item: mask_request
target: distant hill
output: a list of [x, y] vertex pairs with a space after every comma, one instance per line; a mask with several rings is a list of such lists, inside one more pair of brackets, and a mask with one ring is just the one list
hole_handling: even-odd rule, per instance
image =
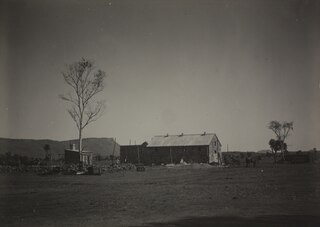
[[256, 152], [258, 153], [267, 154], [268, 153], [272, 153], [271, 150], [260, 150]]
[[[0, 138], [0, 154], [3, 154], [7, 152], [11, 152], [13, 154], [17, 154], [30, 157], [37, 158], [44, 158], [45, 154], [44, 149], [43, 150], [45, 144], [50, 144], [50, 150], [54, 158], [63, 157], [65, 148], [69, 148], [71, 143], [77, 144], [77, 140], [62, 141], [46, 140], [19, 139], [14, 139]], [[113, 138], [84, 138], [83, 141], [84, 150], [92, 151], [93, 155], [97, 155], [106, 156], [113, 154], [113, 148], [114, 150], [114, 155], [119, 157], [120, 149], [120, 145], [114, 142]]]

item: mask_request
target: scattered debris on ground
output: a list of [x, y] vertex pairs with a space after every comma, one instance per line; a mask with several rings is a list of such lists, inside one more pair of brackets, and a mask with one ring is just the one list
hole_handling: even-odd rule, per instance
[[123, 171], [132, 171], [136, 170], [136, 166], [132, 164], [127, 164], [113, 163], [107, 162], [109, 163], [100, 163], [96, 165], [84, 167], [79, 171], [79, 166], [75, 164], [64, 165], [60, 166], [43, 166], [39, 165], [29, 166], [18, 166], [0, 165], [0, 173], [5, 174], [33, 173], [41, 176], [61, 174], [64, 175], [100, 175], [106, 173], [113, 173]]

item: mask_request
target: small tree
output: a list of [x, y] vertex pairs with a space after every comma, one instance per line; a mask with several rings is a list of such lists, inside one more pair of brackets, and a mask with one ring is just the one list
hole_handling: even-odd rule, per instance
[[50, 146], [49, 144], [45, 144], [43, 148], [45, 152], [45, 157], [44, 159], [47, 163], [48, 167], [52, 167], [51, 166], [52, 157], [50, 151]]
[[[285, 160], [285, 158], [284, 151], [288, 150], [286, 148], [285, 139], [290, 135], [289, 132], [293, 130], [293, 122], [283, 122], [282, 124], [277, 121], [271, 121], [268, 126], [268, 128], [272, 130], [276, 135], [277, 139], [280, 143], [280, 152], [281, 150], [283, 160]], [[269, 140], [269, 144], [270, 146], [270, 142]]]
[[278, 147], [276, 145], [276, 140], [274, 139], [270, 139], [269, 143], [269, 147], [270, 146], [274, 161], [274, 163], [276, 163], [276, 159], [277, 151], [279, 151]]
[[85, 127], [89, 124], [95, 121], [101, 117], [103, 110], [105, 106], [103, 101], [96, 101], [95, 99], [98, 93], [100, 93], [104, 88], [104, 83], [105, 73], [101, 70], [94, 71], [94, 66], [92, 61], [83, 58], [79, 61], [74, 63], [67, 66], [67, 70], [62, 73], [64, 80], [71, 88], [72, 92], [65, 95], [60, 95], [61, 99], [68, 102], [71, 106], [68, 110], [68, 112], [75, 123], [77, 127], [78, 131], [78, 146], [80, 159], [79, 168], [83, 167], [82, 166], [81, 161], [81, 154], [83, 150], [82, 143], [82, 134]]
[[50, 145], [49, 144], [45, 144], [43, 148], [45, 152], [45, 159], [49, 159], [50, 153], [49, 154], [50, 149]]
[[[269, 144], [269, 145], [271, 149], [274, 160], [274, 163], [276, 163], [276, 158], [278, 150], [279, 151], [281, 151], [282, 143], [282, 141], [273, 139], [270, 139]], [[287, 148], [287, 144], [285, 143], [283, 143], [283, 148], [286, 152]]]

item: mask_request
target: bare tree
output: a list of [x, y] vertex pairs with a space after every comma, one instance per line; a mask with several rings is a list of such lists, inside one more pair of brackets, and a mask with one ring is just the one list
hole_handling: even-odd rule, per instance
[[68, 112], [72, 118], [76, 125], [78, 130], [78, 146], [80, 159], [79, 168], [81, 168], [81, 152], [83, 151], [82, 140], [82, 134], [85, 127], [89, 124], [95, 121], [100, 118], [105, 107], [104, 101], [96, 101], [95, 99], [98, 93], [99, 93], [105, 88], [103, 83], [106, 76], [104, 71], [99, 70], [95, 70], [94, 66], [92, 61], [82, 58], [81, 60], [72, 64], [68, 65], [66, 71], [62, 73], [65, 83], [70, 86], [72, 91], [66, 94], [60, 96], [61, 99], [69, 103], [70, 105]]
[[285, 149], [286, 151], [285, 140], [290, 134], [288, 133], [293, 130], [293, 122], [283, 122], [282, 124], [277, 121], [272, 121], [270, 122], [269, 123], [268, 128], [272, 130], [276, 135], [278, 141], [280, 141], [282, 157], [283, 157], [283, 160], [285, 160], [284, 151]]

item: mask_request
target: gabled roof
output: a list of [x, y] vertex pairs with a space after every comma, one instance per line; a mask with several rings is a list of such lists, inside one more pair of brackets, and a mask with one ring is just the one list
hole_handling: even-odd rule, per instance
[[151, 140], [147, 147], [161, 147], [180, 146], [202, 146], [209, 145], [211, 141], [215, 138], [219, 141], [215, 133], [205, 133], [203, 134], [190, 134], [172, 135], [168, 135], [154, 136]]

